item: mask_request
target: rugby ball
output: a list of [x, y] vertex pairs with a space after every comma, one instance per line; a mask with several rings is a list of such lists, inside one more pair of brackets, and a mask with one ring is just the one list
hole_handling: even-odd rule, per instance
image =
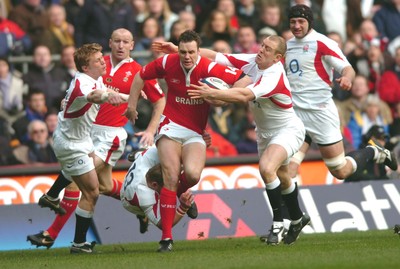
[[226, 82], [219, 78], [215, 77], [208, 77], [200, 80], [201, 82], [206, 84], [210, 87], [216, 89], [222, 90], [229, 89], [229, 85]]

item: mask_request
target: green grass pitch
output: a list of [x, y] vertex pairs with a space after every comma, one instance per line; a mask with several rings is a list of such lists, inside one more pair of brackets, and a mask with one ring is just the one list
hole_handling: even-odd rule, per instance
[[105, 245], [99, 245], [95, 246], [96, 254], [86, 255], [71, 255], [68, 248], [42, 249], [36, 249], [20, 251], [6, 251], [0, 252], [0, 268], [9, 269], [49, 269], [53, 268], [72, 269], [86, 268], [106, 269], [138, 269], [143, 268], [154, 269], [191, 268], [207, 269], [240, 268], [246, 269], [255, 268], [271, 269], [275, 268], [306, 269], [317, 269], [374, 268], [396, 269], [400, 268], [400, 237], [391, 230], [381, 230], [381, 231], [353, 232], [314, 234], [301, 234], [299, 240], [291, 246], [284, 245], [268, 246], [256, 237], [236, 238], [227, 238], [187, 241], [175, 241], [173, 253], [157, 253], [158, 242]]

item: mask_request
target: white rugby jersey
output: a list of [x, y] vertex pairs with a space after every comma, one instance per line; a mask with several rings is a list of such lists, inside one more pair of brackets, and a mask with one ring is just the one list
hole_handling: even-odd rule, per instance
[[321, 34], [312, 29], [311, 32], [301, 40], [294, 37], [287, 42], [287, 50], [285, 62], [286, 73], [289, 80], [292, 91], [293, 102], [295, 107], [306, 109], [319, 109], [332, 98], [331, 88], [333, 73], [333, 69], [340, 73], [344, 68], [351, 65], [350, 64], [338, 46], [336, 42]]
[[94, 90], [106, 90], [106, 89], [101, 76], [96, 80], [89, 76], [81, 72], [77, 72], [74, 78], [71, 82], [65, 98], [65, 102], [63, 108], [63, 110], [58, 113], [58, 122], [57, 131], [70, 140], [76, 140], [81, 141], [87, 139], [90, 135], [91, 128], [99, 110], [99, 105], [88, 102], [87, 99], [88, 94]]
[[159, 196], [156, 191], [148, 187], [146, 179], [146, 174], [148, 170], [159, 163], [158, 153], [156, 147], [150, 147], [149, 149], [139, 154], [136, 159], [132, 164], [127, 173], [124, 180], [123, 186], [121, 190], [121, 197], [127, 201], [131, 205], [130, 209], [136, 214], [141, 215], [145, 214], [153, 224], [157, 225], [161, 218], [159, 210]]
[[285, 75], [285, 71], [281, 61], [264, 70], [260, 70], [255, 62], [256, 54], [224, 54], [218, 53], [215, 60], [219, 63], [230, 66], [233, 66], [242, 70], [250, 77], [254, 83], [246, 87], [250, 89], [254, 94], [257, 99], [249, 102], [254, 116], [258, 133], [269, 133], [273, 130], [280, 129], [286, 127], [294, 118], [297, 123], [297, 117], [294, 112], [291, 97], [289, 81]]

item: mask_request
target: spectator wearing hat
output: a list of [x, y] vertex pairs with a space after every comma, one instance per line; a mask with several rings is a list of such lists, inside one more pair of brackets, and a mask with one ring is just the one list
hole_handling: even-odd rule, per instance
[[[384, 164], [376, 164], [374, 161], [370, 160], [367, 164], [364, 170], [360, 171], [356, 171], [356, 173], [352, 174], [350, 177], [346, 178], [344, 182], [354, 182], [368, 180], [381, 180], [388, 179], [387, 171]], [[386, 147], [387, 142], [389, 138], [389, 136], [385, 130], [384, 126], [377, 125], [373, 125], [368, 131], [362, 138], [362, 143], [360, 148], [364, 148], [369, 145], [369, 140], [374, 140], [374, 142]]]

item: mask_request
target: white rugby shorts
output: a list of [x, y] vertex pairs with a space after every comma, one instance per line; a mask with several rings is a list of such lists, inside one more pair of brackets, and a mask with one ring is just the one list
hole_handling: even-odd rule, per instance
[[192, 143], [200, 143], [206, 146], [203, 136], [194, 131], [178, 124], [172, 121], [167, 119], [163, 114], [161, 117], [159, 128], [156, 136], [155, 141], [158, 141], [162, 136], [166, 136], [169, 138], [182, 144], [183, 146]]
[[53, 148], [56, 156], [66, 177], [73, 176], [78, 176], [86, 173], [90, 171], [95, 169], [93, 158], [89, 157], [90, 153], [94, 152], [94, 146], [90, 136], [83, 140], [77, 141], [76, 140], [72, 141], [66, 138], [62, 134], [55, 132], [53, 136], [54, 143]]
[[305, 135], [305, 129], [303, 124], [300, 119], [296, 117], [285, 128], [281, 128], [276, 130], [270, 130], [270, 132], [266, 133], [257, 132], [257, 139], [258, 151], [259, 159], [269, 145], [274, 144], [280, 145], [286, 150], [288, 158], [283, 162], [284, 165], [288, 164], [290, 160], [290, 157], [294, 155], [300, 148], [304, 141]]
[[95, 148], [95, 155], [102, 159], [106, 163], [114, 167], [116, 163], [120, 158], [124, 152], [126, 144], [127, 138], [127, 133], [123, 127], [113, 127], [94, 124], [92, 128], [91, 135], [92, 140]]
[[332, 101], [327, 104], [323, 107], [318, 110], [308, 110], [297, 108], [295, 106], [295, 111], [298, 116], [303, 122], [306, 129], [307, 134], [311, 137], [313, 142], [320, 145], [326, 145], [335, 143], [343, 139], [343, 138], [340, 126], [340, 120], [337, 108], [332, 99]]

